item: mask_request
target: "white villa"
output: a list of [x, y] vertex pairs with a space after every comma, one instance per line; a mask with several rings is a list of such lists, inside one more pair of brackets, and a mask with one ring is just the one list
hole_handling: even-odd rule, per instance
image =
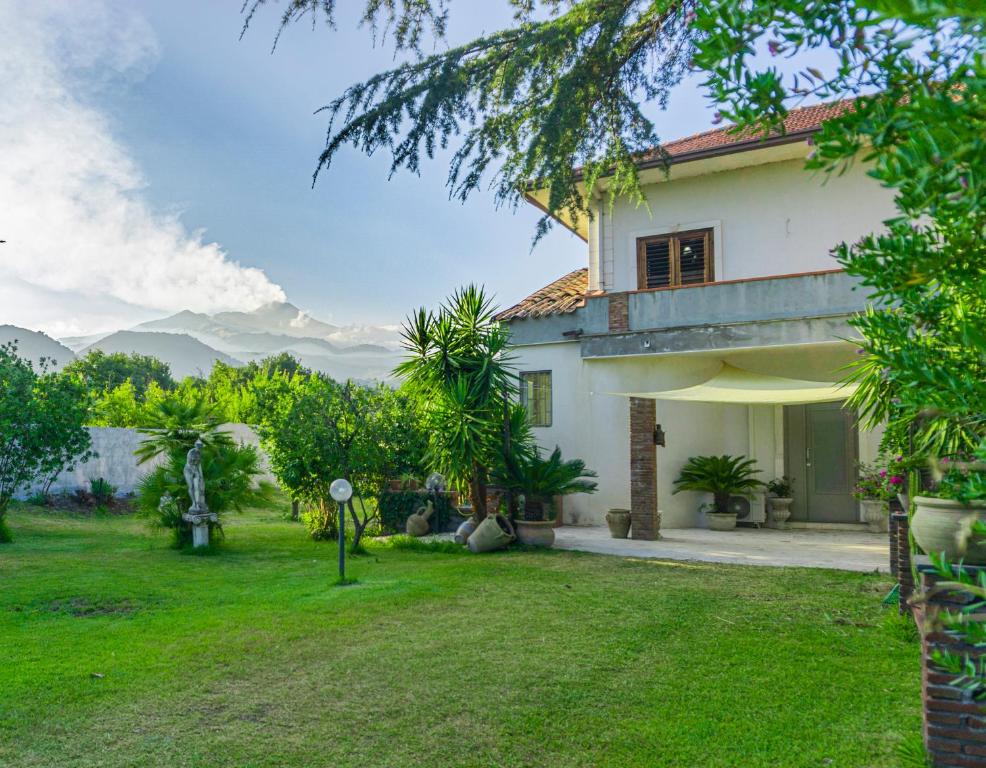
[[[877, 229], [894, 213], [891, 193], [877, 185], [860, 162], [839, 177], [805, 171], [811, 136], [845, 104], [828, 104], [791, 111], [784, 134], [761, 140], [714, 130], [663, 145], [672, 163], [667, 177], [659, 159], [641, 162], [641, 175], [650, 210], [619, 201], [612, 210], [602, 198], [589, 218], [559, 221], [586, 242], [586, 267], [564, 276], [498, 315], [511, 329], [525, 400], [538, 441], [548, 449], [558, 444], [567, 458], [580, 457], [600, 475], [598, 493], [565, 498], [564, 523], [601, 525], [608, 508], [631, 509], [634, 538], [655, 538], [660, 528], [704, 526], [701, 493], [671, 494], [677, 473], [689, 456], [727, 453], [755, 458], [764, 480], [787, 475], [795, 479], [794, 525], [839, 527], [860, 522], [859, 507], [851, 495], [858, 460], [874, 459], [880, 435], [859, 431], [853, 414], [841, 408], [847, 392], [837, 385], [841, 368], [856, 356], [855, 332], [846, 321], [866, 306], [865, 293], [840, 268], [829, 250]], [[762, 493], [752, 499], [745, 522], [763, 522], [765, 505]], [[529, 201], [543, 208], [536, 191]]]

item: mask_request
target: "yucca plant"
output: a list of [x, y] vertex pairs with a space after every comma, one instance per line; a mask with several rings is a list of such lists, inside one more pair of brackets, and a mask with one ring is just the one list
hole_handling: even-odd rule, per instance
[[523, 494], [525, 498], [524, 519], [529, 520], [545, 520], [545, 505], [552, 497], [577, 493], [594, 493], [598, 483], [589, 479], [597, 476], [595, 472], [589, 470], [581, 459], [563, 460], [560, 448], [556, 447], [548, 457], [544, 458], [537, 452], [508, 454], [494, 475], [494, 482], [515, 494]]
[[762, 470], [754, 469], [755, 461], [742, 456], [720, 455], [722, 456], [698, 456], [689, 458], [674, 482], [675, 487], [674, 494], [684, 491], [695, 491], [712, 493], [714, 497], [715, 511], [720, 514], [728, 513], [728, 502], [730, 495], [753, 491], [765, 486], [762, 481], [753, 476]]
[[481, 288], [469, 286], [455, 292], [436, 314], [422, 309], [407, 319], [403, 331], [403, 345], [410, 357], [394, 370], [404, 382], [405, 390], [419, 400], [429, 437], [427, 459], [432, 466], [446, 476], [454, 488], [469, 492], [475, 516], [479, 519], [485, 516], [486, 485], [490, 471], [504, 452], [505, 413], [516, 390], [514, 375], [509, 371], [508, 330], [496, 321], [494, 304]]

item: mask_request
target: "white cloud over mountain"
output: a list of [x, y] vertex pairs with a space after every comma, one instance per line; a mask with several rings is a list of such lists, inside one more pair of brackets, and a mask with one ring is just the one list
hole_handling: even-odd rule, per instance
[[0, 239], [8, 241], [0, 246], [0, 322], [27, 325], [61, 335], [110, 329], [181, 309], [203, 312], [252, 309], [264, 303], [286, 299], [283, 290], [258, 269], [238, 264], [216, 243], [205, 242], [201, 233], [188, 231], [177, 215], [153, 210], [142, 193], [146, 183], [135, 160], [114, 136], [110, 120], [86, 98], [97, 88], [119, 87], [144, 74], [157, 58], [157, 44], [148, 24], [121, 4], [0, 0]]

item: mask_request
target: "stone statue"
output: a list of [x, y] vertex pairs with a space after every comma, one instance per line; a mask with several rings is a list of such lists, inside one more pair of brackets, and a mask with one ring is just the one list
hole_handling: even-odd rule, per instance
[[193, 448], [189, 450], [184, 471], [185, 478], [191, 503], [190, 513], [195, 514], [209, 513], [205, 498], [205, 485], [201, 461], [201, 450], [203, 446], [202, 440], [197, 439]]
[[446, 490], [446, 482], [444, 477], [438, 472], [433, 472], [427, 477], [425, 484], [425, 488], [428, 492], [435, 493], [444, 493]]

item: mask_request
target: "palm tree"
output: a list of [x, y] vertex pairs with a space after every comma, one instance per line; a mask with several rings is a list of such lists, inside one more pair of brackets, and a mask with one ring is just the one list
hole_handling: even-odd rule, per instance
[[728, 512], [729, 495], [755, 490], [763, 486], [763, 482], [752, 476], [762, 471], [754, 468], [755, 460], [725, 455], [720, 456], [697, 456], [689, 459], [674, 482], [675, 487], [674, 494], [684, 491], [695, 491], [713, 493], [717, 513], [723, 514]]
[[525, 495], [524, 519], [529, 520], [544, 520], [544, 504], [555, 496], [579, 493], [593, 493], [597, 487], [597, 483], [589, 479], [597, 476], [595, 472], [588, 470], [581, 459], [563, 460], [560, 448], [556, 446], [548, 458], [544, 458], [536, 451], [529, 453], [508, 453], [495, 476], [496, 482], [512, 492]]
[[189, 400], [180, 398], [174, 393], [149, 407], [146, 425], [137, 431], [146, 436], [134, 453], [141, 465], [160, 455], [178, 451], [186, 452], [192, 448], [196, 440], [201, 438], [204, 444], [233, 444], [228, 434], [216, 431], [221, 422], [215, 411], [215, 407], [202, 396]]
[[436, 314], [422, 309], [407, 319], [402, 332], [404, 348], [410, 353], [410, 358], [396, 367], [395, 373], [404, 380], [406, 388], [420, 400], [429, 434], [428, 459], [455, 487], [468, 492], [477, 520], [485, 516], [486, 486], [490, 468], [498, 462], [505, 450], [505, 433], [509, 432], [511, 400], [516, 391], [513, 375], [509, 372], [508, 331], [494, 319], [495, 307], [481, 288], [471, 285], [455, 292]]

